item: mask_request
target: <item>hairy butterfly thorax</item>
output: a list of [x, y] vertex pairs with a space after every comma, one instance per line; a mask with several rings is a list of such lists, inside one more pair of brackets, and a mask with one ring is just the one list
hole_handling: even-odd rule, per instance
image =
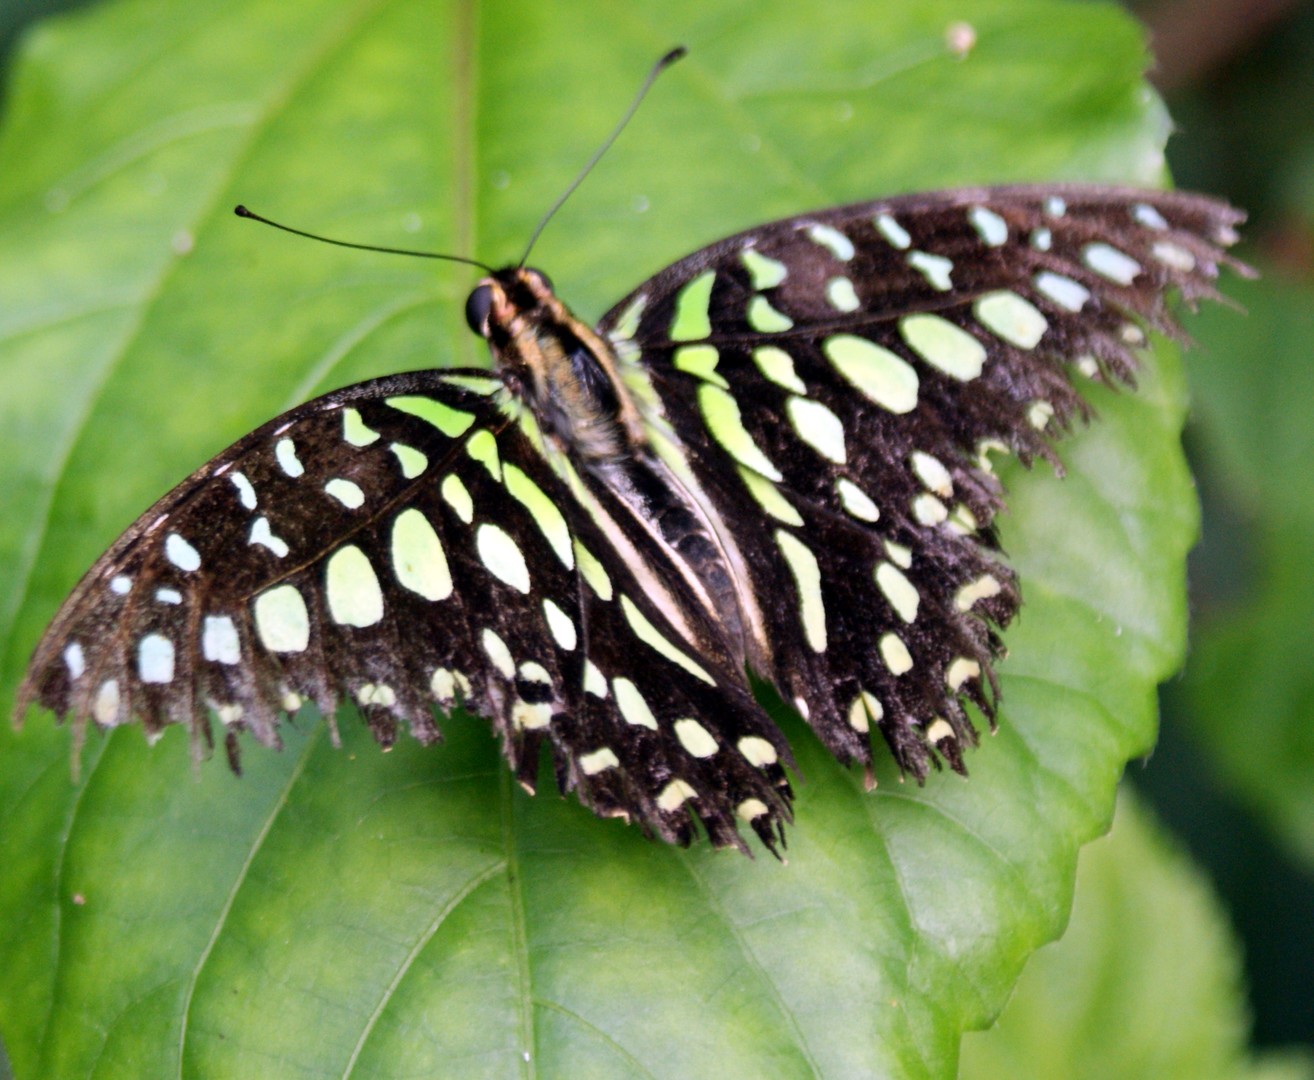
[[620, 382], [615, 358], [609, 347], [556, 297], [545, 274], [532, 268], [514, 267], [479, 282], [467, 304], [467, 320], [474, 332], [487, 339], [495, 368], [513, 394], [522, 399], [541, 420], [546, 433], [559, 449], [584, 462], [600, 464], [624, 458], [645, 441], [638, 414]]
[[[727, 666], [730, 681], [741, 681], [744, 664], [751, 659], [760, 671], [770, 648], [732, 531], [678, 463], [684, 452], [658, 412], [638, 405], [611, 342], [577, 319], [553, 292], [551, 283], [541, 271], [517, 266], [497, 273], [477, 284], [466, 306], [470, 328], [488, 341], [495, 369], [542, 433], [549, 460], [563, 479], [574, 486], [587, 511], [604, 526], [612, 544], [622, 548], [641, 579], [643, 590], [684, 640], [710, 663]], [[664, 456], [655, 452], [654, 437], [668, 450]]]
[[1174, 332], [1166, 296], [1212, 297], [1220, 266], [1248, 271], [1226, 254], [1243, 214], [1208, 196], [1086, 185], [1033, 185], [922, 193], [820, 210], [727, 237], [659, 271], [590, 327], [571, 313], [542, 272], [520, 264], [486, 271], [467, 301], [467, 322], [489, 345], [492, 370], [417, 370], [337, 390], [276, 418], [219, 454], [148, 510], [86, 573], [38, 643], [17, 699], [17, 715], [39, 702], [83, 731], [140, 721], [151, 735], [181, 723], [202, 756], [220, 731], [235, 768], [241, 732], [276, 747], [283, 720], [312, 702], [330, 725], [344, 703], [360, 711], [383, 746], [405, 725], [421, 743], [439, 739], [436, 712], [461, 707], [489, 718], [517, 779], [532, 791], [545, 753], [559, 785], [601, 815], [622, 817], [671, 842], [688, 843], [699, 822], [715, 843], [747, 849], [738, 829], [746, 823], [773, 851], [791, 814], [787, 740], [751, 692], [750, 675], [771, 683], [840, 761], [872, 764], [874, 739], [916, 780], [945, 763], [957, 771], [977, 737], [972, 711], [994, 724], [1001, 631], [1018, 611], [1021, 593], [991, 527], [1004, 495], [992, 465], [1000, 454], [1054, 460], [1053, 441], [1088, 414], [1083, 383], [1130, 384], [1149, 328]]

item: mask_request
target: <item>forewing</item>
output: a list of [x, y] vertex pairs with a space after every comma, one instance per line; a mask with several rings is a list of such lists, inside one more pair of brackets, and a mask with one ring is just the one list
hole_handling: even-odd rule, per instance
[[1053, 458], [1050, 441], [1088, 411], [1075, 386], [1085, 379], [1130, 382], [1146, 326], [1172, 330], [1165, 294], [1212, 297], [1220, 264], [1245, 269], [1224, 254], [1242, 214], [1202, 196], [1080, 186], [967, 190], [906, 197], [841, 208], [767, 225], [713, 245], [665, 269], [602, 319], [656, 428], [673, 429], [703, 490], [745, 556], [750, 588], [767, 626], [754, 659], [841, 759], [869, 761], [868, 729], [878, 726], [901, 766], [920, 778], [941, 756], [961, 770], [961, 747], [977, 738], [962, 704], [969, 699], [993, 716], [991, 661], [1001, 650], [994, 630], [1007, 624], [1020, 604], [1014, 575], [1000, 559], [990, 524], [1002, 501], [989, 461], [992, 451]]
[[630, 818], [669, 841], [688, 842], [696, 815], [719, 844], [741, 844], [735, 822], [748, 821], [770, 845], [789, 811], [781, 741], [748, 692], [741, 671], [699, 667], [699, 676], [641, 641], [636, 624], [673, 639], [673, 632], [549, 462], [534, 424], [499, 381], [483, 372], [434, 372], [384, 378], [329, 394], [268, 423], [214, 459], [149, 510], [87, 573], [39, 643], [18, 698], [19, 716], [33, 700], [70, 719], [79, 737], [89, 720], [104, 729], [139, 720], [152, 735], [174, 722], [189, 726], [198, 753], [212, 740], [212, 716], [220, 721], [235, 768], [241, 730], [276, 746], [280, 721], [310, 699], [332, 725], [339, 702], [357, 705], [383, 746], [394, 741], [400, 721], [426, 744], [439, 738], [433, 706], [466, 708], [489, 717], [519, 780], [532, 790], [546, 743], [560, 784], [601, 814]]

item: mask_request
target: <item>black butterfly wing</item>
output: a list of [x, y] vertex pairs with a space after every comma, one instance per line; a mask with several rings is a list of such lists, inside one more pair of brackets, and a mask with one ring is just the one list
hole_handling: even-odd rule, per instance
[[344, 700], [360, 707], [380, 744], [391, 745], [402, 722], [424, 743], [439, 738], [433, 708], [460, 705], [490, 718], [520, 782], [533, 789], [543, 745], [550, 747], [559, 784], [603, 815], [628, 817], [669, 841], [688, 842], [695, 813], [718, 843], [742, 845], [735, 822], [747, 821], [771, 844], [790, 808], [781, 761], [788, 751], [747, 692], [742, 673], [672, 655], [676, 634], [546, 455], [535, 425], [498, 380], [482, 372], [429, 372], [392, 376], [331, 393], [266, 424], [211, 461], [143, 515], [86, 574], [39, 642], [19, 693], [18, 716], [34, 701], [71, 720], [79, 736], [89, 721], [104, 729], [139, 720], [152, 735], [171, 722], [189, 725], [198, 753], [212, 740], [212, 715], [221, 723], [235, 768], [240, 730], [276, 746], [281, 718], [313, 700], [330, 723]]
[[1131, 382], [1145, 326], [1172, 330], [1165, 294], [1212, 298], [1220, 264], [1243, 268], [1224, 254], [1242, 214], [1202, 196], [1074, 185], [966, 190], [904, 197], [834, 209], [763, 226], [717, 243], [667, 268], [616, 306], [599, 324], [625, 360], [656, 425], [674, 430], [695, 474], [742, 550], [767, 631], [752, 661], [800, 710], [840, 759], [870, 761], [869, 728], [878, 726], [901, 766], [920, 778], [940, 755], [961, 770], [961, 747], [976, 740], [962, 703], [969, 699], [993, 716], [991, 662], [1001, 650], [995, 629], [1007, 625], [1020, 603], [1014, 575], [1001, 560], [990, 524], [1002, 501], [989, 454], [1052, 457], [1051, 439], [1088, 411], [1075, 386], [1083, 378]]

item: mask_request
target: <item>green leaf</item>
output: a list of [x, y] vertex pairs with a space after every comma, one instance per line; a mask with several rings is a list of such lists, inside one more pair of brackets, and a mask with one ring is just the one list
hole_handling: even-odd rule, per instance
[[1224, 914], [1205, 881], [1124, 788], [1112, 832], [1082, 852], [1073, 918], [1062, 940], [1039, 951], [1029, 963], [997, 1025], [987, 1032], [966, 1037], [963, 1046], [961, 1080], [989, 1080], [1034, 1075], [1042, 1062], [1044, 1074], [1074, 1079], [1118, 1077], [1122, 1080], [1160, 1080], [1240, 1077], [1296, 1080], [1314, 1076], [1314, 1057], [1246, 1061], [1248, 1019], [1242, 1006], [1240, 955]]
[[[1183, 389], [1173, 353], [1157, 349], [1135, 395], [1094, 394], [1103, 422], [1065, 447], [1068, 480], [1014, 470], [1005, 541], [1023, 575], [1028, 608], [1009, 636], [1000, 731], [971, 756], [972, 781], [938, 774], [920, 789], [880, 767], [874, 795], [824, 754], [800, 722], [786, 722], [802, 773], [787, 866], [707, 850], [670, 851], [549, 795], [530, 800], [511, 782], [482, 720], [453, 717], [444, 747], [379, 754], [354, 722], [335, 752], [318, 726], [292, 736], [282, 755], [252, 750], [241, 781], [212, 761], [192, 776], [179, 730], [149, 751], [135, 730], [91, 740], [79, 783], [67, 776], [68, 737], [39, 715], [0, 743], [0, 1028], [15, 1075], [572, 1075], [953, 1076], [961, 1032], [991, 1022], [1030, 952], [1062, 931], [1079, 846], [1107, 826], [1122, 765], [1154, 741], [1154, 685], [1180, 663], [1184, 630], [1183, 559], [1196, 527], [1193, 497], [1178, 445]], [[734, 5], [331, 0], [132, 1], [45, 26], [28, 40], [0, 135], [0, 364], [7, 393], [0, 400], [0, 635], [5, 707], [33, 642], [80, 572], [152, 498], [255, 424], [317, 391], [393, 370], [483, 360], [460, 315], [472, 275], [460, 269], [308, 246], [232, 219], [234, 202], [334, 235], [515, 260], [539, 215], [603, 136], [653, 58], [678, 41], [690, 46], [611, 154], [546, 232], [534, 255], [583, 316], [596, 316], [640, 279], [702, 243], [776, 215], [918, 187], [1028, 179], [1159, 180], [1167, 120], [1139, 75], [1147, 60], [1139, 30], [1112, 5], [980, 0], [873, 6], [865, 1]], [[977, 37], [965, 59], [947, 49], [946, 29], [965, 19]]]
[[1308, 283], [1285, 282], [1271, 271], [1262, 283], [1242, 283], [1234, 295], [1249, 310], [1244, 325], [1234, 326], [1214, 312], [1202, 312], [1191, 327], [1211, 344], [1190, 359], [1196, 398], [1197, 442], [1220, 502], [1251, 525], [1249, 549], [1229, 541], [1224, 519], [1217, 530], [1206, 533], [1199, 579], [1202, 589], [1197, 640], [1181, 690], [1193, 729], [1212, 761], [1243, 800], [1258, 811], [1290, 849], [1309, 866], [1314, 866], [1314, 670], [1309, 663], [1310, 613], [1314, 608], [1314, 581], [1309, 568], [1310, 536], [1314, 526], [1314, 478], [1308, 466], [1314, 451], [1314, 432], [1309, 423], [1309, 402], [1314, 399], [1314, 371], [1309, 362], [1309, 343], [1314, 337], [1314, 291]]

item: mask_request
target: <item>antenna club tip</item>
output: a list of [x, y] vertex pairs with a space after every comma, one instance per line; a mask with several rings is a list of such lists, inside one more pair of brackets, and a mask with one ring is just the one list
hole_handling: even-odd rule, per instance
[[674, 63], [685, 57], [688, 53], [688, 49], [683, 45], [678, 45], [666, 53], [660, 60], [658, 65], [659, 69], [664, 69]]
[[236, 216], [246, 218], [252, 218], [254, 215], [242, 204], [238, 204], [233, 211]]

